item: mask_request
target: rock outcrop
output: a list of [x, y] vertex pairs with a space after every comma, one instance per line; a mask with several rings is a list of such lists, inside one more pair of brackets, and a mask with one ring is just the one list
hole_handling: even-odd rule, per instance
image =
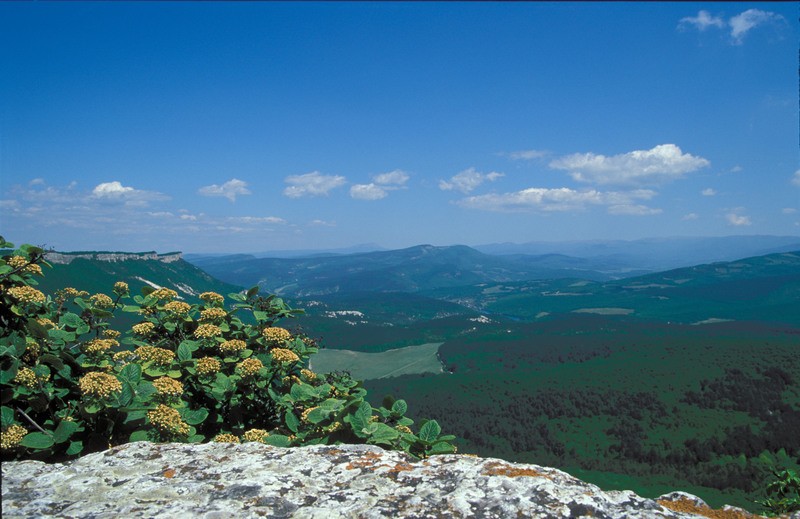
[[161, 444], [135, 442], [85, 456], [67, 464], [48, 464], [34, 460], [2, 463], [2, 512], [4, 519], [26, 517], [114, 518], [121, 517], [202, 517], [207, 519], [236, 517], [359, 518], [399, 517], [428, 518], [586, 517], [633, 518], [752, 517], [740, 509], [712, 510], [696, 497], [677, 492], [652, 501], [628, 491], [604, 491], [556, 469], [462, 455], [437, 456], [419, 461], [401, 453], [364, 445], [316, 446], [283, 449], [257, 443]]
[[64, 252], [48, 251], [45, 257], [48, 262], [56, 264], [68, 264], [78, 258], [93, 260], [112, 262], [134, 260], [148, 260], [159, 261], [165, 263], [171, 263], [182, 259], [182, 252], [174, 252], [163, 254], [158, 254], [154, 251], [137, 253], [119, 252]]

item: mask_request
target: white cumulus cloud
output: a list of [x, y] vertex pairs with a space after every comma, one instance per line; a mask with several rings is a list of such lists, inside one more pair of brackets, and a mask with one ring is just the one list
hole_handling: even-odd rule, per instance
[[307, 196], [327, 196], [330, 191], [345, 184], [346, 180], [345, 177], [336, 175], [325, 175], [317, 171], [305, 174], [288, 176], [284, 180], [289, 186], [283, 190], [284, 195], [290, 198], [297, 198]]
[[704, 196], [714, 196], [718, 193], [712, 188], [706, 188], [701, 191], [701, 194]]
[[680, 148], [673, 144], [661, 144], [649, 150], [639, 150], [612, 156], [590, 153], [568, 155], [551, 161], [549, 167], [567, 171], [574, 180], [581, 182], [600, 184], [635, 185], [654, 185], [681, 178], [686, 174], [707, 166], [711, 163], [706, 159], [682, 152]]
[[494, 181], [498, 178], [503, 177], [504, 173], [492, 172], [486, 174], [478, 172], [473, 166], [451, 177], [449, 181], [441, 180], [438, 187], [442, 190], [457, 190], [465, 194], [470, 192], [486, 181]]
[[94, 187], [91, 193], [91, 198], [100, 200], [124, 202], [128, 206], [145, 206], [152, 201], [159, 201], [168, 200], [169, 197], [161, 193], [152, 191], [140, 190], [128, 186], [124, 186], [118, 181], [101, 183]]
[[405, 185], [410, 178], [408, 174], [401, 170], [397, 169], [390, 172], [383, 173], [373, 176], [373, 182], [366, 184], [356, 184], [350, 187], [350, 197], [363, 200], [378, 200], [387, 197], [389, 191], [407, 189]]
[[731, 225], [736, 226], [748, 226], [752, 223], [749, 217], [743, 215], [739, 215], [735, 213], [727, 213], [726, 218]]
[[200, 188], [197, 192], [204, 196], [221, 196], [227, 198], [232, 202], [236, 202], [236, 197], [242, 195], [247, 195], [251, 194], [246, 182], [235, 178], [234, 178], [221, 185], [214, 184]]

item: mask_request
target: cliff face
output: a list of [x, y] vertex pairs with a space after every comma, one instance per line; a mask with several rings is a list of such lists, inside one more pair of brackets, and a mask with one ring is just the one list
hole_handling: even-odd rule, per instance
[[166, 263], [171, 263], [181, 259], [183, 253], [177, 252], [162, 254], [158, 254], [155, 252], [129, 253], [125, 252], [78, 252], [64, 253], [52, 251], [46, 253], [46, 261], [57, 264], [69, 264], [77, 258], [111, 262], [131, 260], [154, 260]]
[[2, 517], [233, 517], [364, 518], [397, 517], [431, 518], [582, 517], [628, 518], [753, 517], [738, 509], [710, 510], [697, 497], [676, 492], [655, 500], [642, 498], [629, 491], [604, 491], [555, 469], [460, 455], [437, 456], [418, 462], [403, 453], [363, 445], [317, 446], [283, 449], [255, 443], [237, 444], [159, 444], [136, 442], [86, 456], [67, 464], [47, 464], [35, 461], [2, 463]]

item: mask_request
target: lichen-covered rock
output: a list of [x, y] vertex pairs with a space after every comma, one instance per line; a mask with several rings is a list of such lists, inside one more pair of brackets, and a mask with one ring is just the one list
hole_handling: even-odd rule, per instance
[[[397, 517], [430, 518], [468, 517], [485, 518], [529, 517], [669, 518], [702, 517], [696, 513], [669, 509], [670, 497], [660, 501], [642, 498], [629, 491], [604, 491], [556, 469], [506, 462], [502, 460], [455, 455], [435, 456], [420, 462], [402, 453], [363, 445], [317, 446], [283, 449], [257, 443], [162, 444], [134, 442], [64, 464], [50, 464], [34, 461], [2, 463], [2, 514], [5, 519], [16, 517], [202, 517], [207, 519], [236, 517], [359, 518]], [[697, 498], [682, 493], [673, 500]]]

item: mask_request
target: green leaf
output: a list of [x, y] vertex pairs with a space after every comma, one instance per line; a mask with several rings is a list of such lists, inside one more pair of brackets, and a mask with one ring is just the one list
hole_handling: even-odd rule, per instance
[[136, 363], [127, 363], [122, 369], [119, 373], [118, 377], [120, 380], [129, 382], [130, 384], [134, 386], [138, 385], [141, 380], [142, 372], [141, 366]]
[[313, 386], [308, 384], [300, 383], [296, 383], [291, 387], [290, 392], [291, 396], [297, 401], [303, 401], [310, 400], [315, 398], [317, 394]]
[[364, 437], [365, 433], [363, 431], [369, 425], [372, 414], [372, 406], [367, 402], [362, 402], [358, 410], [350, 416], [350, 422], [354, 432], [360, 437]]
[[257, 285], [252, 287], [247, 291], [246, 296], [248, 299], [254, 297], [258, 294], [259, 290], [259, 286]]
[[83, 320], [76, 314], [70, 312], [66, 312], [59, 320], [59, 324], [63, 326], [67, 326], [72, 328], [76, 328], [80, 327], [85, 324]]
[[396, 400], [391, 407], [392, 414], [396, 416], [403, 416], [407, 412], [408, 406], [405, 400]]
[[14, 423], [14, 411], [11, 407], [3, 406], [0, 409], [0, 413], [2, 425], [2, 429], [5, 429]]
[[425, 452], [429, 455], [446, 454], [451, 454], [456, 452], [455, 447], [447, 442], [443, 441], [438, 441]]
[[69, 447], [66, 452], [67, 455], [73, 456], [79, 454], [83, 449], [83, 442], [81, 441], [75, 441], [71, 442]]
[[308, 414], [306, 419], [309, 423], [313, 424], [317, 424], [323, 421], [329, 417], [331, 413], [331, 410], [325, 409], [320, 406], [311, 410]]
[[50, 448], [54, 445], [54, 440], [52, 436], [39, 432], [33, 432], [28, 434], [21, 440], [20, 445], [30, 448], [42, 450]]
[[209, 414], [208, 410], [205, 408], [199, 408], [194, 410], [190, 410], [186, 409], [181, 413], [184, 420], [187, 424], [192, 425], [197, 425], [205, 421]]
[[254, 317], [258, 322], [262, 322], [268, 320], [270, 316], [267, 312], [261, 311], [255, 311], [254, 309], [253, 314]]
[[399, 435], [398, 431], [387, 425], [382, 423], [373, 423], [370, 437], [370, 441], [374, 443], [391, 444], [392, 440], [396, 439]]
[[423, 442], [432, 443], [436, 440], [441, 432], [441, 428], [438, 423], [434, 420], [428, 420], [420, 429], [418, 436]]
[[0, 371], [0, 383], [4, 384], [8, 383], [15, 378], [18, 372], [19, 360], [14, 359], [11, 364], [10, 368]]
[[279, 434], [270, 434], [264, 438], [264, 443], [274, 446], [279, 447], [289, 447], [291, 444], [291, 442], [287, 436]]
[[177, 356], [180, 361], [184, 361], [191, 360], [192, 356], [192, 351], [188, 345], [183, 341], [179, 346], [177, 350]]
[[205, 436], [201, 434], [196, 434], [188, 437], [187, 442], [190, 443], [201, 443], [205, 440]]
[[290, 411], [288, 411], [285, 416], [285, 421], [286, 425], [292, 432], [297, 433], [299, 428], [300, 424], [298, 419], [294, 413]]
[[63, 420], [58, 425], [53, 434], [53, 441], [56, 443], [63, 443], [67, 441], [79, 428], [79, 424], [73, 421]]
[[134, 397], [134, 392], [133, 387], [131, 383], [127, 381], [122, 381], [122, 388], [121, 392], [117, 395], [117, 407], [124, 407], [130, 405]]
[[137, 430], [132, 433], [129, 438], [129, 442], [145, 441], [149, 441], [149, 435], [147, 430]]
[[64, 368], [64, 364], [62, 360], [58, 357], [54, 355], [50, 354], [44, 354], [39, 357], [39, 362], [51, 365], [54, 368], [58, 371], [62, 370]]

